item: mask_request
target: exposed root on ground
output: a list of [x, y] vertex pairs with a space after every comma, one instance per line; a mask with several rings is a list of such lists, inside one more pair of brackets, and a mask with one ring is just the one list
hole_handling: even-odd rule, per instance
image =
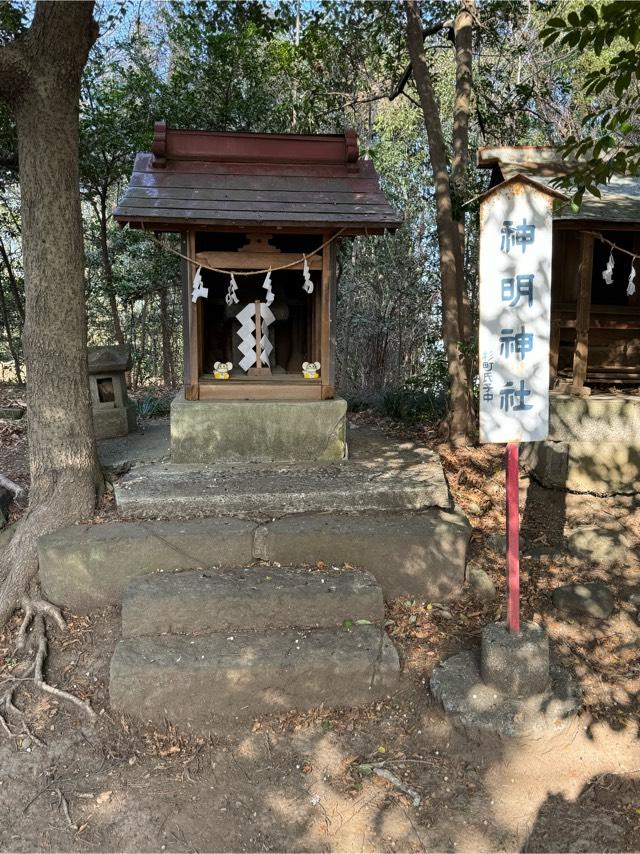
[[27, 725], [24, 712], [17, 708], [13, 702], [14, 692], [20, 684], [31, 682], [40, 690], [61, 700], [71, 703], [81, 709], [92, 723], [98, 718], [89, 703], [68, 692], [50, 685], [43, 676], [48, 650], [45, 616], [53, 620], [60, 629], [66, 628], [66, 623], [59, 609], [45, 600], [23, 597], [20, 604], [24, 614], [16, 642], [16, 650], [32, 653], [33, 657], [24, 662], [16, 671], [0, 678], [0, 728], [8, 737], [15, 738], [26, 735], [36, 744], [43, 746], [43, 742], [34, 735]]

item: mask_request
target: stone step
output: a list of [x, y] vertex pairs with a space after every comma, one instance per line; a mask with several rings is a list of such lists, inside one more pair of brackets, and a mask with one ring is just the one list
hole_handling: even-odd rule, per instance
[[218, 517], [180, 521], [146, 521], [70, 526], [38, 539], [41, 584], [50, 600], [81, 614], [101, 607], [120, 604], [130, 578], [164, 570], [244, 566], [256, 559], [296, 566], [324, 561], [327, 565], [347, 563], [369, 570], [381, 586], [387, 600], [404, 594], [437, 602], [459, 594], [464, 581], [466, 553], [471, 529], [463, 514], [434, 508], [419, 512], [369, 512], [357, 514], [308, 514], [281, 518], [264, 525], [236, 518]]
[[384, 619], [384, 607], [382, 591], [372, 575], [365, 571], [313, 570], [307, 568], [259, 567], [239, 568], [155, 574], [132, 579], [124, 596], [122, 608], [122, 636], [127, 637], [171, 633], [178, 634], [285, 628], [293, 626], [305, 628], [342, 626], [347, 621], [365, 620], [372, 623]]
[[433, 601], [441, 601], [459, 594], [464, 582], [466, 554], [472, 528], [463, 513], [447, 512], [434, 508], [420, 513], [373, 512], [356, 515], [314, 514], [281, 518], [257, 529], [253, 555], [274, 562], [299, 564], [320, 561], [361, 566], [369, 570], [382, 586], [385, 598], [392, 599], [406, 594]]
[[110, 702], [114, 709], [154, 722], [168, 721], [202, 730], [214, 726], [219, 721], [318, 706], [358, 706], [390, 694], [398, 687], [399, 662], [396, 650], [384, 632], [373, 626], [356, 626], [350, 631], [339, 629], [291, 630], [262, 633], [219, 633], [194, 637], [170, 635], [124, 639], [118, 642], [111, 662], [110, 679]]
[[240, 516], [262, 521], [298, 513], [367, 511], [372, 510], [418, 510], [430, 507], [450, 508], [451, 502], [442, 466], [437, 455], [427, 449], [402, 450], [392, 449], [386, 455], [368, 447], [352, 459], [343, 462], [282, 464], [246, 463], [213, 465], [209, 467], [164, 463], [136, 466], [115, 485], [115, 496], [118, 509], [122, 516], [145, 518], [170, 518], [200, 515], [219, 515]]
[[190, 569], [201, 567], [242, 565], [252, 562], [255, 523], [235, 518], [213, 518], [196, 520], [128, 523], [120, 522], [95, 525], [76, 525], [61, 529], [38, 539], [39, 570], [42, 586], [50, 600], [80, 613], [121, 602], [129, 580], [133, 577], [161, 570]]

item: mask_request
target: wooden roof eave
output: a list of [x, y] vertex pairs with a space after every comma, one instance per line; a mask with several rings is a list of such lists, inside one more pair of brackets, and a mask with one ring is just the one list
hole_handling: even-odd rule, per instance
[[185, 233], [189, 231], [235, 232], [246, 231], [270, 233], [281, 231], [302, 234], [319, 234], [340, 231], [345, 236], [368, 235], [376, 235], [388, 232], [393, 233], [404, 224], [404, 219], [383, 222], [363, 223], [353, 222], [349, 223], [328, 221], [323, 223], [303, 224], [299, 221], [254, 221], [247, 220], [226, 222], [189, 219], [173, 219], [159, 220], [148, 218], [133, 221], [129, 215], [114, 214], [114, 219], [122, 228], [127, 224], [131, 228], [156, 232]]
[[627, 220], [623, 221], [603, 219], [599, 220], [591, 218], [554, 218], [553, 223], [554, 229], [566, 231], [604, 231], [608, 230], [619, 231], [640, 231], [640, 220], [632, 221]]

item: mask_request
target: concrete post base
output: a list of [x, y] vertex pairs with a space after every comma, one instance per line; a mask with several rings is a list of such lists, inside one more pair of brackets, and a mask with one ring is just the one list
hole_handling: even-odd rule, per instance
[[469, 650], [449, 658], [436, 668], [430, 682], [431, 693], [452, 720], [470, 734], [487, 732], [510, 737], [541, 737], [566, 726], [582, 707], [580, 687], [570, 673], [550, 663], [548, 638], [543, 628], [531, 623], [524, 624], [521, 634], [510, 636], [503, 623], [488, 625], [483, 631], [481, 650]]
[[175, 463], [274, 462], [294, 462], [342, 460], [346, 455], [346, 401], [340, 398], [320, 401], [237, 400], [229, 401], [186, 401], [181, 391], [171, 404], [171, 459]]
[[541, 693], [546, 689], [549, 679], [549, 643], [547, 634], [543, 628], [534, 622], [521, 624], [521, 631], [517, 634], [512, 634], [508, 631], [505, 623], [496, 623], [485, 626], [482, 632], [481, 645], [480, 670], [483, 681], [488, 685], [511, 697], [526, 697]]

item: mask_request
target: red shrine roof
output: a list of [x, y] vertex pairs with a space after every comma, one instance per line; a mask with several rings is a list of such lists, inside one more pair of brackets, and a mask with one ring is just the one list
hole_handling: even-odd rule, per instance
[[404, 218], [391, 207], [382, 191], [372, 161], [359, 159], [356, 131], [348, 131], [341, 135], [307, 135], [218, 132], [169, 129], [163, 121], [155, 124], [152, 152], [137, 154], [129, 186], [113, 214], [116, 221], [138, 227], [177, 231], [195, 227], [291, 227], [316, 229], [343, 228], [350, 233], [378, 232], [399, 227]]

